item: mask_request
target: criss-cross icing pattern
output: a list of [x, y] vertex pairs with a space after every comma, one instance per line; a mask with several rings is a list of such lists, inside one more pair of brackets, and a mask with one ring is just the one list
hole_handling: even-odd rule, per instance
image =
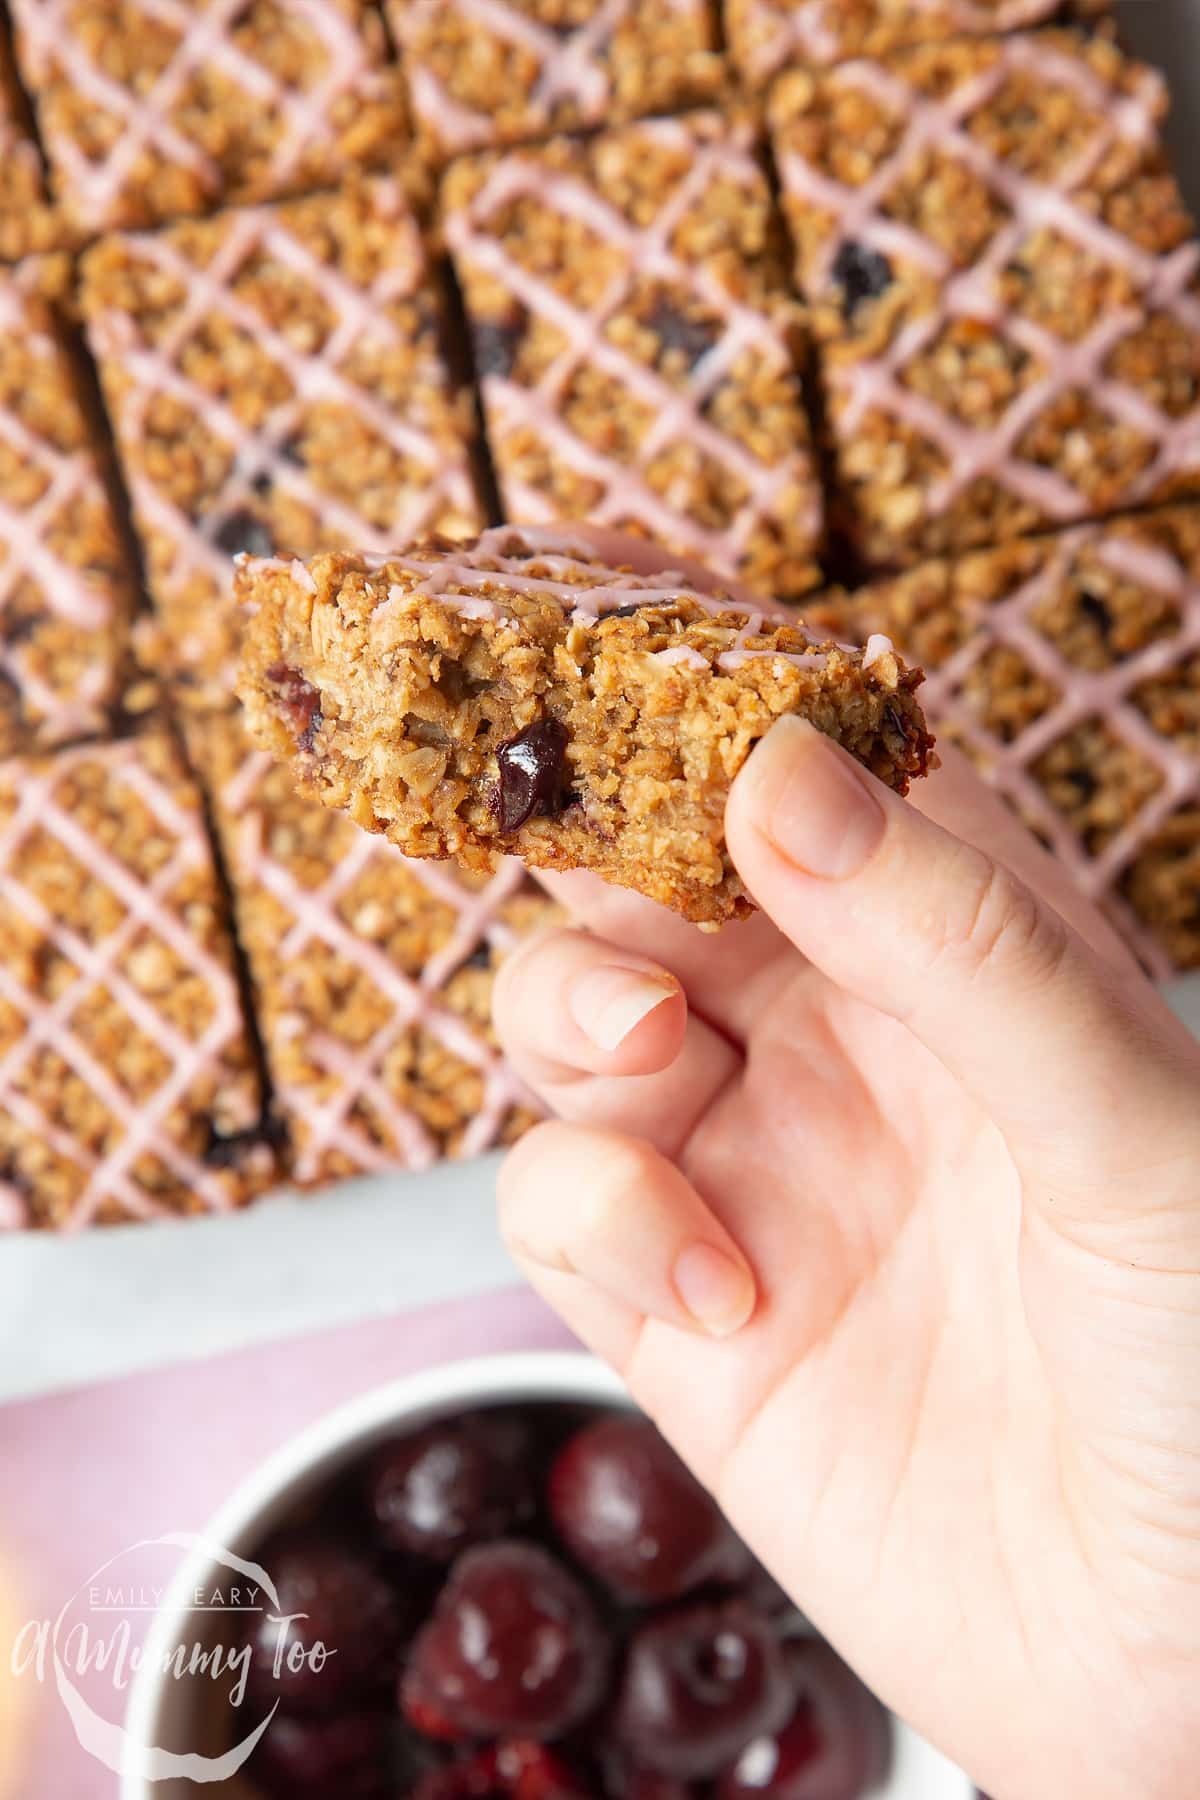
[[[0, 901], [12, 926], [0, 955], [0, 1009], [7, 1015], [0, 1060], [0, 1228], [32, 1223], [19, 1172], [21, 1142], [44, 1146], [47, 1160], [65, 1166], [74, 1193], [66, 1214], [53, 1222], [67, 1230], [85, 1226], [101, 1208], [139, 1219], [189, 1208], [225, 1209], [232, 1203], [229, 1184], [185, 1144], [181, 1125], [207, 1125], [220, 1107], [223, 1127], [246, 1131], [257, 1123], [257, 1104], [240, 1005], [225, 944], [199, 937], [187, 918], [199, 890], [211, 911], [218, 901], [211, 857], [196, 795], [167, 757], [149, 758], [136, 741], [64, 752], [42, 762], [8, 762], [0, 772]], [[155, 848], [134, 867], [89, 826], [68, 792], [89, 764], [99, 771], [111, 807], [143, 815]], [[102, 1148], [75, 1135], [65, 1093], [43, 1094], [39, 1063], [55, 1058], [106, 1118]], [[87, 919], [46, 904], [58, 887], [37, 888], [40, 857], [64, 859], [80, 883]], [[186, 980], [198, 989], [184, 1025], [153, 997], [160, 963], [174, 985]], [[124, 1080], [121, 1058], [111, 1056], [112, 1043], [144, 1045], [136, 1090]], [[148, 1160], [153, 1165], [152, 1186], [139, 1173]]]
[[[333, 541], [376, 551], [438, 529], [469, 531], [478, 518], [466, 447], [434, 336], [414, 343], [389, 310], [397, 301], [419, 300], [431, 277], [415, 223], [396, 182], [373, 179], [365, 229], [390, 243], [384, 267], [360, 286], [348, 271], [318, 257], [294, 223], [323, 202], [235, 211], [212, 223], [123, 240], [137, 266], [161, 276], [178, 298], [165, 325], [152, 311], [147, 321], [114, 305], [100, 275], [86, 301], [91, 339], [104, 371], [138, 522], [149, 541], [151, 583], [169, 624], [177, 595], [224, 597], [229, 591], [238, 529], [289, 531], [287, 548], [306, 553]], [[159, 407], [194, 420], [196, 442], [214, 441], [225, 468], [196, 507], [180, 505], [157, 474], [163, 460], [153, 453]], [[247, 424], [244, 394], [215, 394], [189, 370], [189, 361], [218, 327], [233, 332], [266, 398], [257, 424]], [[251, 266], [280, 270], [275, 313], [239, 295], [238, 278]], [[305, 427], [315, 417], [318, 448], [344, 434], [345, 455], [334, 455], [328, 475], [305, 454]], [[354, 456], [364, 459], [363, 500], [357, 506], [350, 497]], [[202, 232], [210, 261], [186, 254]], [[383, 387], [403, 388], [406, 408], [391, 403]], [[187, 433], [175, 424], [172, 436], [186, 449]], [[383, 479], [375, 446], [390, 460]], [[186, 632], [193, 620], [181, 614], [178, 627]]]
[[[844, 0], [727, 0], [731, 51], [744, 78], [757, 84], [790, 61], [818, 67], [833, 64], [868, 42], [875, 48], [893, 48], [927, 39], [1005, 32], [1042, 24], [1064, 10], [1060, 0], [865, 0], [855, 0], [848, 10]], [[1094, 0], [1087, 10], [1100, 10]]]
[[[505, 862], [483, 887], [472, 888], [448, 865], [410, 860], [385, 841], [312, 803], [289, 796], [285, 819], [268, 786], [280, 773], [267, 753], [248, 750], [218, 790], [218, 812], [248, 948], [263, 1007], [264, 1032], [276, 1098], [292, 1138], [294, 1178], [308, 1184], [341, 1173], [427, 1167], [444, 1151], [415, 1110], [405, 1106], [387, 1067], [405, 1039], [419, 1033], [434, 1041], [479, 1087], [454, 1154], [465, 1159], [496, 1144], [514, 1107], [537, 1107], [504, 1059], [442, 998], [447, 982], [479, 951], [498, 958], [516, 939], [500, 913], [528, 879], [518, 862]], [[411, 976], [369, 930], [381, 905], [395, 918], [423, 907], [453, 916], [439, 946]], [[316, 885], [301, 879], [294, 819], [302, 808], [312, 815], [324, 873]], [[312, 1017], [303, 996], [312, 968], [325, 968], [342, 1004], [327, 1017]], [[347, 1030], [347, 1015], [360, 1009], [369, 1020], [365, 1037]], [[370, 891], [370, 900], [354, 903], [355, 890]]]
[[[574, 624], [591, 625], [624, 608], [681, 605], [697, 608], [713, 619], [728, 618], [733, 635], [728, 648], [716, 657], [716, 667], [730, 673], [750, 659], [761, 657], [800, 667], [823, 668], [828, 658], [797, 616], [786, 607], [766, 600], [751, 607], [721, 594], [696, 590], [679, 571], [661, 570], [652, 575], [613, 571], [595, 560], [592, 551], [559, 530], [533, 529], [518, 531], [506, 526], [485, 532], [463, 556], [402, 554], [379, 559], [378, 566], [409, 577], [407, 590], [396, 583], [375, 617], [395, 603], [408, 603], [428, 595], [467, 618], [496, 620], [502, 616], [507, 596], [521, 595], [558, 604]], [[782, 624], [812, 647], [799, 653], [774, 647], [750, 647], [753, 641]], [[707, 659], [680, 646], [655, 654], [665, 666], [686, 661], [694, 668], [709, 669]], [[308, 586], [312, 581], [302, 564], [292, 564], [288, 573]], [[881, 635], [865, 667], [892, 645]], [[279, 561], [259, 566], [285, 567]]]
[[[1200, 474], [1200, 410], [1169, 417], [1149, 391], [1116, 373], [1114, 355], [1150, 318], [1165, 318], [1192, 343], [1200, 343], [1200, 299], [1194, 289], [1200, 250], [1191, 242], [1164, 256], [1151, 255], [1099, 216], [1090, 179], [1121, 147], [1138, 151], [1155, 146], [1162, 93], [1161, 77], [1142, 69], [1131, 93], [1116, 93], [1084, 59], [1032, 34], [990, 46], [982, 65], [939, 100], [904, 79], [904, 64], [850, 63], [824, 79], [857, 89], [903, 125], [894, 147], [859, 188], [843, 185], [780, 140], [780, 169], [789, 200], [835, 222], [820, 250], [805, 259], [804, 283], [812, 299], [825, 297], [840, 247], [862, 245], [929, 277], [936, 297], [903, 319], [883, 353], [856, 358], [848, 341], [826, 356], [825, 373], [842, 457], [871, 416], [879, 415], [936, 448], [942, 468], [924, 499], [926, 518], [942, 516], [983, 478], [1031, 507], [1034, 522], [1068, 523], [1092, 511], [1090, 497], [1063, 467], [1032, 460], [1025, 447], [1034, 425], [1060, 401], [1077, 395], [1144, 446], [1144, 459], [1118, 500], [1124, 506], [1145, 500]], [[1108, 269], [1131, 295], [1129, 304], [1103, 306], [1087, 333], [1071, 343], [1001, 298], [1000, 279], [1030, 239], [1055, 234], [1087, 261]], [[888, 216], [888, 199], [930, 150], [970, 171], [1002, 205], [1005, 216], [976, 262], [958, 271], [942, 249], [905, 221]], [[1036, 179], [996, 153], [971, 128], [972, 120], [1014, 77], [1032, 79], [1047, 92], [1061, 89], [1091, 115], [1087, 138], [1051, 180]], [[914, 369], [959, 320], [990, 327], [1031, 375], [994, 421], [976, 425], [954, 415], [913, 384]]]
[[[559, 170], [533, 151], [509, 153], [484, 165], [482, 184], [466, 204], [449, 211], [445, 229], [478, 328], [477, 295], [497, 286], [557, 335], [563, 346], [533, 385], [485, 369], [481, 386], [508, 516], [521, 523], [548, 523], [562, 511], [554, 496], [519, 475], [511, 444], [527, 434], [544, 446], [548, 459], [599, 490], [587, 511], [592, 524], [639, 528], [658, 541], [703, 560], [720, 575], [742, 575], [755, 535], [778, 532], [800, 557], [814, 552], [821, 530], [821, 504], [797, 391], [791, 451], [768, 464], [714, 421], [711, 403], [723, 384], [739, 382], [742, 363], [753, 358], [775, 370], [791, 371], [793, 361], [779, 313], [735, 297], [712, 266], [679, 253], [675, 239], [691, 216], [701, 216], [714, 181], [741, 185], [755, 204], [764, 181], [746, 130], [719, 128], [704, 114], [700, 123], [664, 119], [629, 129], [622, 148], [634, 166], [643, 140], [650, 152], [684, 152], [683, 170], [648, 223], [636, 225], [589, 181], [583, 166]], [[720, 323], [712, 342], [697, 358], [686, 381], [677, 385], [631, 353], [609, 327], [630, 308], [635, 289], [656, 281]], [[531, 204], [589, 233], [615, 270], [592, 305], [535, 270], [497, 220], [518, 201]], [[596, 371], [650, 421], [631, 453], [624, 455], [574, 431], [563, 409], [574, 382], [586, 371]], [[708, 459], [742, 497], [720, 528], [702, 522], [689, 507], [688, 477], [659, 490], [649, 478], [652, 466], [676, 449]]]
[[[630, 15], [635, 0], [601, 0], [587, 23], [564, 37], [528, 12], [500, 0], [455, 0], [456, 21], [493, 36], [535, 60], [539, 71], [528, 89], [527, 110], [530, 127], [545, 129], [564, 105], [569, 105], [575, 120], [590, 122], [601, 118], [610, 92], [609, 76], [598, 56], [623, 18]], [[455, 153], [490, 143], [495, 129], [492, 119], [457, 100], [419, 54], [423, 36], [446, 11], [445, 0], [390, 0], [398, 38], [413, 57], [410, 78], [414, 112], [447, 152]]]
[[[1152, 974], [1165, 980], [1175, 973], [1161, 943], [1149, 932], [1120, 893], [1121, 878], [1181, 806], [1200, 806], [1200, 758], [1156, 732], [1136, 702], [1137, 691], [1200, 652], [1200, 569], [1191, 569], [1135, 527], [1078, 527], [1047, 544], [1036, 572], [1007, 596], [979, 611], [965, 643], [937, 668], [929, 667], [921, 696], [931, 722], [965, 747], [1016, 811], [1046, 840], [1081, 890], [1107, 911]], [[1067, 660], [1036, 621], [1051, 598], [1065, 587], [1082, 558], [1168, 602], [1179, 613], [1180, 627], [1100, 672], [1090, 672]], [[1097, 855], [1090, 855], [1067, 819], [1057, 810], [1033, 769], [1043, 755], [1074, 730], [1097, 721], [1161, 779], [1156, 790]], [[999, 645], [1011, 651], [1057, 696], [1011, 743], [991, 728], [965, 693], [973, 672]]]
[[[629, 34], [622, 54], [649, 84], [636, 110], [649, 112], [696, 96], [695, 88], [712, 89], [717, 72], [715, 58], [706, 58], [711, 29], [705, 0], [596, 0], [588, 17], [570, 28], [543, 22], [532, 7], [507, 0], [388, 0], [388, 12], [406, 59], [413, 112], [419, 125], [442, 153], [451, 156], [507, 138], [536, 136], [563, 124], [583, 125], [603, 122], [614, 107], [613, 39], [624, 30]], [[481, 68], [480, 83], [489, 84], [481, 46], [495, 45], [496, 72], [509, 78], [492, 81], [477, 103], [451, 90], [438, 65], [445, 59], [458, 61], [456, 73], [469, 82], [473, 68]]]
[[[88, 19], [78, 0], [13, 0], [22, 70], [34, 94], [40, 96], [43, 132], [59, 190], [70, 213], [88, 232], [147, 216], [146, 170], [177, 169], [190, 183], [188, 211], [230, 193], [236, 198], [266, 198], [289, 191], [300, 177], [330, 179], [347, 161], [339, 147], [338, 109], [350, 101], [362, 109], [379, 103], [391, 110], [378, 21], [363, 0], [287, 0], [288, 29], [304, 38], [312, 79], [293, 86], [238, 39], [247, 22], [247, 0], [127, 0], [108, 17]], [[206, 93], [213, 83], [223, 88], [223, 114], [189, 131], [189, 120], [216, 103]], [[244, 169], [223, 167], [230, 143], [248, 131]], [[87, 131], [63, 112], [63, 89], [91, 115]], [[276, 12], [264, 10], [262, 41], [278, 41], [282, 26]], [[212, 152], [217, 143], [224, 145], [222, 161]]]
[[[117, 641], [123, 609], [116, 572], [117, 549], [108, 503], [61, 349], [53, 338], [45, 305], [24, 290], [22, 274], [0, 274], [0, 378], [13, 395], [12, 404], [0, 406], [0, 679], [18, 695], [21, 717], [44, 743], [59, 742], [98, 728], [115, 688]], [[65, 655], [45, 654], [38, 626], [57, 626]], [[45, 412], [52, 404], [57, 442], [48, 435]], [[87, 567], [82, 558], [99, 543], [100, 556]]]

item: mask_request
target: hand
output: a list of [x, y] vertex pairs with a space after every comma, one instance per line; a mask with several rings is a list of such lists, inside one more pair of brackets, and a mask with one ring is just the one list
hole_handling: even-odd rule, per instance
[[502, 1229], [530, 1280], [626, 1381], [777, 1577], [886, 1701], [969, 1770], [996, 1800], [1179, 1800], [1200, 1785], [1200, 1053], [1096, 914], [956, 755], [905, 804], [804, 723], [785, 719], [756, 750], [735, 784], [726, 817], [729, 852], [763, 912], [748, 924], [708, 937], [636, 897], [577, 875], [553, 883], [586, 930], [556, 931], [515, 953], [498, 979], [495, 1016], [508, 1052], [560, 1119], [535, 1128], [511, 1154], [501, 1176]]

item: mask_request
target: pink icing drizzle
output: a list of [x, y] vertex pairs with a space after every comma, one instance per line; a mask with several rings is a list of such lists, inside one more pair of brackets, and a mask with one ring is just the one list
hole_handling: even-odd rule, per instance
[[[769, 468], [707, 416], [709, 398], [747, 353], [791, 373], [791, 354], [779, 319], [732, 296], [711, 267], [681, 260], [671, 242], [682, 221], [700, 205], [714, 176], [755, 190], [762, 182], [749, 131], [737, 126], [707, 140], [684, 120], [666, 119], [638, 126], [638, 135], [688, 153], [690, 166], [649, 227], [636, 227], [580, 176], [552, 171], [532, 152], [514, 152], [497, 160], [468, 208], [452, 213], [445, 222], [448, 243], [465, 268], [493, 280], [562, 335], [566, 345], [533, 388], [494, 374], [484, 374], [482, 387], [510, 514], [526, 522], [549, 522], [556, 514], [552, 499], [505, 468], [505, 440], [517, 432], [532, 432], [555, 461], [602, 488], [602, 496], [587, 512], [592, 523], [620, 527], [635, 518], [654, 536], [704, 560], [720, 574], [732, 576], [762, 523], [784, 514], [815, 545], [820, 533], [822, 508], [807, 446]], [[489, 222], [497, 212], [526, 197], [582, 225], [619, 256], [620, 268], [594, 306], [586, 311], [512, 256]], [[606, 337], [606, 327], [628, 302], [636, 284], [658, 280], [690, 293], [723, 322], [717, 340], [698, 360], [685, 387], [678, 388]], [[564, 394], [582, 366], [591, 366], [626, 389], [653, 418], [628, 462], [577, 438], [563, 417]], [[747, 495], [727, 528], [713, 531], [688, 515], [686, 491], [678, 502], [654, 489], [645, 472], [661, 452], [681, 442], [711, 460], [741, 484]]]
[[[1135, 689], [1200, 651], [1200, 577], [1186, 570], [1173, 556], [1134, 535], [1136, 527], [1079, 527], [1056, 538], [1037, 574], [1000, 602], [980, 610], [977, 627], [963, 646], [938, 669], [929, 671], [921, 696], [932, 719], [952, 723], [956, 734], [985, 763], [989, 779], [1043, 835], [1082, 891], [1107, 911], [1154, 977], [1167, 980], [1173, 972], [1168, 956], [1116, 890], [1120, 876], [1182, 804], [1200, 804], [1200, 759], [1156, 733], [1131, 699]], [[1106, 671], [1092, 674], [1067, 662], [1031, 618], [1068, 575], [1073, 562], [1085, 551], [1121, 577], [1169, 598], [1182, 612], [1180, 633], [1155, 642]], [[1033, 763], [1061, 737], [1093, 718], [1102, 722], [1162, 775], [1162, 785], [1117, 837], [1096, 857], [1089, 854], [1030, 772]], [[1057, 690], [1060, 697], [1047, 713], [1009, 745], [993, 735], [961, 693], [971, 668], [996, 644], [1007, 646]]]
[[[743, 75], [759, 84], [789, 62], [799, 62], [820, 67], [835, 64], [844, 53], [844, 36], [837, 19], [840, 0], [742, 0], [739, 25], [729, 27], [734, 52]], [[891, 42], [909, 44], [926, 39], [989, 34], [1014, 30], [1047, 22], [1060, 11], [1060, 0], [991, 0], [987, 5], [968, 0], [875, 0], [872, 11], [880, 24], [891, 24], [895, 35]]]
[[[25, 1020], [26, 1030], [0, 1060], [0, 1105], [22, 1128], [80, 1170], [85, 1181], [65, 1229], [79, 1230], [110, 1200], [137, 1219], [168, 1214], [137, 1179], [133, 1165], [146, 1154], [158, 1160], [184, 1190], [216, 1212], [231, 1203], [220, 1177], [181, 1144], [170, 1120], [203, 1079], [227, 1088], [225, 1054], [242, 1042], [244, 1029], [236, 987], [229, 969], [197, 941], [169, 899], [187, 870], [212, 866], [199, 810], [150, 772], [134, 742], [62, 752], [44, 764], [10, 763], [6, 777], [16, 790], [17, 808], [0, 835], [0, 892], [5, 908], [32, 928], [75, 972], [50, 1001], [21, 984], [11, 963], [0, 961], [0, 998]], [[149, 882], [135, 874], [77, 822], [58, 795], [80, 765], [98, 763], [149, 810], [171, 850]], [[102, 883], [124, 906], [124, 917], [108, 937], [94, 944], [53, 914], [17, 871], [22, 845], [34, 834], [55, 837], [91, 878]], [[161, 1052], [169, 1072], [149, 1098], [135, 1098], [72, 1027], [72, 1015], [98, 990], [109, 993], [131, 1024]], [[64, 1123], [43, 1113], [25, 1090], [28, 1064], [46, 1051], [58, 1056], [103, 1105], [116, 1125], [111, 1148], [99, 1157], [74, 1137]], [[205, 982], [212, 1014], [194, 1036], [185, 1035], [126, 974], [128, 952], [146, 940], [164, 944]], [[0, 1225], [25, 1223], [9, 1199]]]
[[[613, 92], [610, 72], [605, 60], [610, 41], [626, 19], [635, 19], [639, 0], [598, 0], [589, 18], [563, 36], [521, 9], [502, 0], [453, 0], [453, 13], [462, 21], [536, 59], [539, 69], [521, 109], [522, 136], [551, 126], [557, 110], [570, 105], [580, 123], [597, 123], [603, 120]], [[390, 0], [390, 13], [398, 41], [406, 52], [414, 112], [447, 155], [493, 143], [498, 133], [495, 119], [460, 102], [422, 59], [421, 37], [451, 10], [447, 0]], [[695, 0], [673, 0], [678, 9], [704, 17]], [[515, 96], [506, 93], [505, 99], [510, 106]]]
[[[116, 601], [105, 578], [92, 576], [67, 560], [51, 543], [51, 535], [86, 511], [107, 511], [107, 498], [90, 447], [64, 454], [44, 436], [34, 434], [14, 412], [0, 407], [0, 439], [19, 462], [38, 472], [45, 489], [32, 505], [16, 508], [0, 500], [0, 619], [16, 600], [23, 582], [35, 585], [43, 611], [76, 627], [81, 634], [100, 632], [113, 621]], [[0, 650], [0, 669], [12, 680], [49, 739], [62, 740], [95, 728], [113, 680], [111, 659], [97, 651], [74, 676], [70, 693], [47, 683], [38, 672], [28, 645], [4, 641]], [[22, 274], [0, 274], [0, 332], [11, 333], [38, 361], [51, 365], [62, 409], [76, 409], [72, 386], [58, 347], [21, 291]]]
[[[999, 482], [1051, 521], [1068, 522], [1090, 511], [1088, 499], [1065, 475], [1023, 458], [1017, 446], [1035, 420], [1065, 394], [1078, 389], [1113, 418], [1145, 437], [1155, 452], [1122, 499], [1125, 504], [1149, 498], [1171, 477], [1200, 463], [1200, 414], [1171, 419], [1149, 397], [1105, 369], [1115, 348], [1153, 313], [1167, 313], [1193, 338], [1200, 336], [1200, 301], [1189, 291], [1200, 263], [1197, 245], [1155, 258], [1098, 218], [1088, 205], [1088, 182], [1118, 145], [1152, 145], [1162, 101], [1162, 79], [1144, 69], [1132, 95], [1117, 95], [1089, 64], [1030, 36], [1002, 41], [991, 64], [938, 102], [914, 91], [898, 70], [864, 61], [847, 64], [829, 79], [861, 90], [906, 121], [900, 143], [859, 189], [846, 188], [790, 150], [781, 151], [781, 174], [789, 193], [838, 221], [821, 251], [810, 259], [804, 283], [813, 297], [825, 289], [840, 243], [855, 241], [916, 264], [940, 284], [934, 306], [904, 325], [883, 355], [827, 364], [840, 440], [851, 442], [869, 413], [879, 410], [937, 445], [948, 467], [926, 496], [928, 514], [944, 513], [980, 477]], [[1051, 229], [1125, 276], [1138, 298], [1129, 308], [1108, 310], [1082, 340], [1071, 344], [1002, 304], [997, 279], [1033, 233]], [[968, 426], [905, 384], [906, 367], [959, 318], [986, 319], [1025, 352], [1040, 372], [991, 429]], [[1096, 130], [1052, 184], [1032, 179], [988, 150], [967, 128], [971, 114], [999, 91], [1014, 72], [1030, 70], [1077, 95], [1097, 116]], [[1012, 215], [971, 268], [955, 272], [943, 251], [916, 231], [884, 215], [885, 201], [902, 172], [929, 145], [965, 164], [1002, 198]]]
[[[267, 994], [278, 993], [284, 971], [321, 947], [369, 981], [387, 1003], [388, 1019], [364, 1044], [355, 1045], [301, 1014], [268, 1016], [268, 1041], [302, 1033], [306, 1058], [335, 1080], [325, 1097], [306, 1084], [276, 1080], [279, 1097], [296, 1130], [295, 1174], [301, 1183], [318, 1179], [325, 1157], [338, 1152], [360, 1171], [372, 1172], [394, 1167], [423, 1168], [437, 1160], [437, 1145], [418, 1117], [400, 1105], [384, 1071], [388, 1056], [405, 1032], [416, 1027], [432, 1035], [445, 1049], [479, 1072], [483, 1095], [456, 1154], [464, 1158], [482, 1153], [495, 1142], [511, 1106], [537, 1106], [508, 1064], [439, 999], [438, 991], [479, 945], [503, 951], [514, 937], [496, 914], [525, 878], [521, 864], [508, 860], [481, 891], [467, 889], [448, 866], [408, 859], [382, 838], [357, 831], [318, 887], [305, 887], [270, 848], [271, 819], [258, 788], [273, 764], [267, 753], [251, 752], [219, 797], [238, 887], [251, 900], [255, 887], [271, 895], [293, 920], [272, 953], [272, 971], [261, 980]], [[397, 887], [415, 879], [457, 915], [454, 932], [414, 979], [347, 918], [346, 896], [371, 864], [395, 870]], [[394, 1149], [374, 1144], [352, 1115], [362, 1105], [393, 1135]]]
[[[514, 593], [558, 603], [575, 623], [586, 624], [629, 605], [692, 603], [712, 617], [733, 614], [742, 618], [741, 641], [761, 632], [766, 621], [804, 631], [803, 622], [785, 605], [763, 601], [749, 607], [742, 601], [690, 587], [679, 573], [667, 570], [648, 574], [612, 571], [596, 558], [595, 551], [563, 534], [545, 529], [501, 526], [482, 533], [476, 544], [457, 553], [394, 552], [361, 559], [369, 569], [401, 571], [410, 577], [412, 586], [390, 585], [387, 599], [376, 608], [375, 617], [385, 616], [390, 606], [405, 606], [424, 598], [434, 599], [466, 617], [496, 620], [505, 614], [504, 596], [488, 594], [497, 585]], [[273, 559], [244, 558], [247, 568], [288, 568], [289, 564]]]
[[[171, 548], [170, 567], [155, 575], [160, 597], [200, 576], [224, 593], [228, 588], [233, 559], [212, 540], [228, 517], [254, 501], [254, 481], [264, 476], [279, 493], [300, 504], [345, 541], [376, 552], [429, 531], [448, 510], [469, 524], [478, 516], [465, 446], [450, 444], [399, 413], [344, 371], [361, 343], [401, 342], [399, 329], [386, 313], [388, 304], [415, 291], [428, 274], [418, 231], [396, 183], [374, 179], [370, 187], [376, 219], [396, 234], [396, 260], [363, 289], [343, 272], [318, 260], [287, 227], [287, 208], [263, 207], [229, 212], [217, 252], [202, 269], [186, 259], [172, 232], [131, 236], [134, 253], [180, 284], [186, 296], [167, 329], [153, 342], [133, 316], [115, 310], [96, 313], [87, 326], [96, 355], [123, 375], [113, 414], [140, 523]], [[382, 528], [346, 500], [331, 495], [285, 451], [307, 408], [317, 403], [345, 408], [360, 417], [379, 438], [420, 472], [394, 490], [392, 515]], [[285, 374], [292, 393], [255, 429], [247, 428], [233, 408], [196, 384], [180, 366], [186, 346], [211, 313], [229, 318]], [[229, 473], [199, 520], [173, 502], [146, 471], [147, 418], [156, 401], [165, 397], [182, 403], [227, 448]], [[323, 344], [309, 351], [299, 347], [285, 320], [276, 326], [234, 294], [231, 284], [247, 260], [256, 254], [279, 262], [316, 291], [336, 321]]]
[[246, 0], [136, 0], [145, 17], [179, 36], [173, 55], [149, 87], [137, 92], [115, 79], [89, 57], [73, 28], [71, 0], [15, 0], [20, 52], [30, 81], [37, 88], [59, 78], [120, 124], [108, 151], [96, 159], [65, 130], [55, 129], [53, 113], [43, 115], [51, 155], [76, 213], [94, 230], [118, 212], [120, 199], [144, 153], [188, 169], [213, 198], [220, 194], [222, 170], [179, 125], [180, 104], [189, 83], [207, 68], [238, 85], [248, 104], [280, 115], [284, 128], [260, 182], [265, 193], [283, 191], [301, 159], [318, 146], [334, 148], [332, 113], [338, 99], [353, 92], [367, 100], [384, 91], [382, 72], [373, 69], [367, 32], [354, 19], [355, 8], [322, 0], [289, 0], [289, 10], [300, 18], [324, 50], [325, 65], [314, 85], [306, 90], [290, 87], [240, 49], [231, 34]]

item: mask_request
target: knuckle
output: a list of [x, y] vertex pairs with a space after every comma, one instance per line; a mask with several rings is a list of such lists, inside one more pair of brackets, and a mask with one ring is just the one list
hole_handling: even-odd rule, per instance
[[510, 1230], [516, 1229], [529, 1208], [531, 1196], [536, 1194], [540, 1180], [539, 1165], [548, 1160], [552, 1152], [554, 1135], [558, 1128], [556, 1121], [546, 1120], [532, 1126], [506, 1154], [497, 1175], [497, 1212], [501, 1233], [507, 1243]]
[[1065, 926], [1040, 903], [1032, 891], [1002, 866], [981, 854], [974, 857], [935, 927], [933, 949], [936, 958], [950, 957], [962, 963], [973, 977], [1001, 966], [1010, 974], [1015, 970], [1026, 970], [1043, 978], [1053, 973], [1065, 954], [1068, 941]]
[[592, 1239], [606, 1239], [621, 1231], [628, 1217], [632, 1200], [652, 1180], [654, 1153], [649, 1147], [632, 1140], [608, 1145], [594, 1160], [583, 1195], [583, 1202], [575, 1214], [581, 1236]]

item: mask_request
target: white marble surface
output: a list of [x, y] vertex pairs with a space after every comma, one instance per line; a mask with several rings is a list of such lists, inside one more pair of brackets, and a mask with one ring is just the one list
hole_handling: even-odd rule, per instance
[[[26, 1235], [0, 1243], [0, 1400], [17, 1398], [244, 1345], [401, 1311], [423, 1303], [469, 1295], [516, 1279], [495, 1227], [492, 1205], [496, 1157], [420, 1175], [373, 1178], [305, 1199], [282, 1196], [240, 1216], [97, 1232], [70, 1242]], [[1120, 8], [1125, 35], [1137, 50], [1167, 70], [1176, 104], [1170, 137], [1191, 205], [1200, 212], [1200, 0], [1127, 0]], [[1172, 1000], [1200, 1036], [1199, 977], [1176, 988]]]

